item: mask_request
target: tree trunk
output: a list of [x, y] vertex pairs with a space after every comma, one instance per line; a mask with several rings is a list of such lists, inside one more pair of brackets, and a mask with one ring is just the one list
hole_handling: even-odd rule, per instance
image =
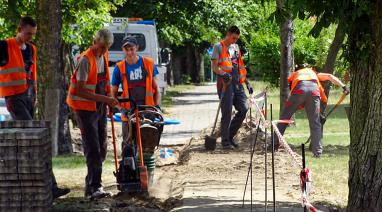
[[38, 47], [38, 98], [40, 106], [39, 111], [40, 118], [50, 121], [51, 125], [52, 144], [53, 154], [71, 152], [71, 144], [69, 134], [69, 129], [67, 123], [67, 108], [65, 101], [66, 91], [64, 73], [62, 45], [62, 36], [61, 32], [62, 28], [61, 7], [61, 0], [37, 0], [38, 41], [37, 45]]
[[[382, 0], [371, 1], [369, 17], [364, 17], [354, 20], [354, 26], [362, 26], [362, 28], [354, 27], [355, 28], [349, 35], [350, 52], [353, 56], [350, 69], [351, 73], [351, 93], [350, 144], [349, 179], [348, 183], [349, 187], [348, 211], [382, 211], [382, 124], [382, 39]], [[363, 44], [366, 44], [368, 48], [368, 52], [366, 52]]]
[[173, 83], [175, 85], [181, 84], [181, 75], [182, 65], [182, 57], [178, 52], [174, 52], [172, 55], [171, 64]]
[[195, 83], [200, 83], [204, 81], [204, 60], [202, 52], [201, 54], [198, 48], [194, 48], [195, 66], [195, 80], [192, 81]]
[[187, 45], [186, 58], [186, 73], [190, 78], [190, 82], [196, 82], [198, 77], [196, 64], [196, 60], [195, 56], [194, 47], [190, 45]]
[[346, 34], [343, 28], [344, 26], [344, 24], [340, 21], [337, 27], [335, 34], [335, 36], [329, 50], [325, 64], [322, 71], [324, 73], [328, 73], [333, 74], [338, 53], [341, 48]]
[[[341, 48], [346, 34], [343, 28], [344, 28], [344, 25], [341, 20], [338, 25], [336, 30], [334, 39], [330, 47], [325, 64], [322, 71], [324, 73], [328, 73], [332, 74], [334, 73], [336, 61], [338, 53]], [[329, 97], [330, 89], [332, 84], [328, 81], [323, 83], [323, 85], [325, 92], [326, 96]], [[321, 108], [323, 112], [326, 106], [327, 105], [321, 105], [322, 107]]]
[[[294, 45], [293, 24], [293, 20], [291, 16], [285, 20], [280, 26], [280, 39], [281, 43], [280, 48], [281, 55], [280, 64], [280, 111], [283, 110], [284, 104], [288, 97], [290, 92], [289, 87], [288, 80], [287, 80], [290, 74], [293, 70], [294, 64], [294, 56], [293, 51]], [[281, 0], [277, 0], [277, 8], [280, 9], [284, 7], [284, 2]], [[281, 112], [280, 113], [281, 118]]]

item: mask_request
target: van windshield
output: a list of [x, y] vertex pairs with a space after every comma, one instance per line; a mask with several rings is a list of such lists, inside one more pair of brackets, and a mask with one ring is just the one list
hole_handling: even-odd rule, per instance
[[136, 38], [138, 42], [139, 48], [138, 47], [138, 52], [143, 51], [145, 50], [146, 46], [145, 36], [143, 34], [133, 33], [126, 33], [128, 34], [122, 33], [113, 33], [114, 39], [113, 45], [110, 47], [109, 51], [122, 51], [122, 42], [124, 37], [127, 36], [132, 36]]

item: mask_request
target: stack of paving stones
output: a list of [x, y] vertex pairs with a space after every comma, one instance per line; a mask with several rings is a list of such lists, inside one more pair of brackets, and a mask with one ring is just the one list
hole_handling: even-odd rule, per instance
[[49, 123], [42, 121], [11, 121], [7, 122], [0, 122], [0, 212], [4, 211], [11, 212], [47, 212], [52, 211], [52, 193], [51, 189], [52, 181], [51, 173], [52, 167], [51, 138], [50, 136]]

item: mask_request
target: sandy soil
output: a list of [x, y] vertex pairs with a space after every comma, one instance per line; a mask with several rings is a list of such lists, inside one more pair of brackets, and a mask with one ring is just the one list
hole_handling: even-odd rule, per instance
[[[216, 151], [206, 151], [204, 147], [204, 136], [209, 133], [210, 128], [203, 131], [198, 138], [194, 138], [187, 144], [183, 146], [174, 146], [168, 147], [174, 150], [176, 156], [166, 159], [162, 159], [157, 152], [157, 167], [155, 171], [154, 183], [151, 187], [148, 195], [144, 195], [137, 197], [119, 195], [96, 201], [90, 201], [83, 198], [67, 198], [56, 201], [55, 206], [55, 211], [246, 211], [250, 210], [251, 189], [249, 180], [243, 209], [242, 200], [250, 159], [250, 150], [255, 134], [255, 129], [251, 133], [247, 122], [241, 128], [236, 139], [240, 145], [239, 149], [228, 151], [221, 149], [219, 138]], [[284, 150], [275, 154], [276, 197], [278, 209], [284, 211], [301, 211], [299, 183], [299, 168], [293, 164], [291, 157]], [[258, 138], [255, 154], [253, 160], [252, 196], [254, 208], [263, 210], [265, 197], [264, 148], [264, 133], [260, 132]], [[267, 177], [268, 209], [272, 207], [271, 153], [268, 153], [268, 172]], [[117, 193], [116, 186], [112, 185], [108, 189]], [[82, 150], [78, 142], [77, 151]]]

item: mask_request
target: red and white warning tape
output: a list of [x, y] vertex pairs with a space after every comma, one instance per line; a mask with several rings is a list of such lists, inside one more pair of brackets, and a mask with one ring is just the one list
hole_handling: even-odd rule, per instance
[[[303, 169], [302, 162], [302, 157], [291, 149], [284, 137], [280, 132], [277, 127], [277, 123], [283, 123], [288, 124], [292, 122], [288, 120], [277, 120], [270, 122], [265, 119], [264, 112], [262, 109], [264, 98], [264, 95], [258, 96], [257, 94], [256, 99], [253, 95], [249, 99], [250, 108], [251, 107], [255, 106], [256, 109], [264, 126], [264, 127], [268, 127], [272, 124], [274, 131], [278, 138], [280, 143], [288, 153], [292, 157], [294, 162], [293, 165], [297, 166], [302, 169], [300, 176], [300, 183], [302, 194], [301, 199], [302, 203], [302, 207], [306, 207], [309, 212], [317, 212], [319, 211], [309, 202], [307, 198], [309, 194], [310, 187], [311, 181], [311, 173], [308, 168]], [[261, 102], [261, 107], [259, 106], [258, 102]], [[304, 177], [303, 174], [301, 174], [304, 173]]]
[[[280, 144], [284, 147], [287, 152], [291, 155], [295, 163], [293, 163], [301, 168], [302, 168], [301, 160], [301, 156], [294, 152], [290, 147], [283, 136], [281, 134], [278, 129], [276, 124], [278, 121], [271, 123], [272, 124], [276, 135], [278, 136]], [[250, 106], [255, 106], [262, 121], [265, 125], [265, 127], [269, 127], [270, 125], [270, 122], [265, 120], [265, 117], [263, 112], [258, 104], [258, 102], [260, 102], [264, 100], [264, 96], [261, 96], [257, 98], [251, 97], [250, 98], [249, 103], [250, 101]]]
[[297, 154], [297, 153], [293, 151], [286, 141], [284, 137], [283, 137], [278, 129], [276, 123], [278, 122], [272, 122], [272, 123], [274, 130], [274, 131], [278, 138], [280, 143], [289, 154], [293, 159], [295, 163], [296, 164], [302, 169], [303, 167], [301, 162], [302, 160], [301, 156]]

